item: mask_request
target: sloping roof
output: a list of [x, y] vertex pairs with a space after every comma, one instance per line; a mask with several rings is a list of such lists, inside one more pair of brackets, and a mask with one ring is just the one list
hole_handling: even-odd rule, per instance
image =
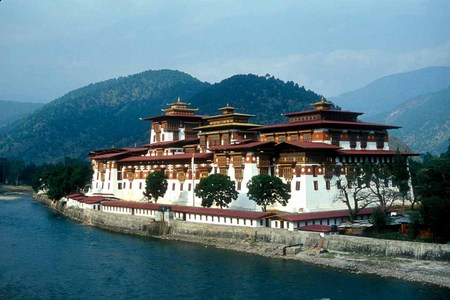
[[166, 119], [177, 118], [177, 119], [181, 118], [192, 119], [198, 119], [200, 120], [205, 118], [207, 116], [202, 115], [198, 115], [180, 114], [170, 114], [166, 115], [161, 115], [149, 117], [140, 118], [140, 120], [149, 120]]
[[184, 145], [191, 144], [195, 144], [199, 143], [200, 139], [198, 138], [189, 138], [191, 139], [187, 139], [172, 141], [157, 142], [153, 143], [144, 145], [150, 148], [169, 147], [174, 147], [178, 146], [182, 147]]
[[330, 232], [332, 231], [331, 226], [327, 225], [313, 224], [314, 225], [310, 225], [298, 227], [297, 226], [296, 230], [305, 231], [322, 232]]
[[313, 120], [315, 121], [297, 122], [293, 122], [283, 123], [274, 125], [262, 126], [251, 130], [256, 130], [264, 132], [269, 132], [275, 130], [288, 129], [292, 130], [292, 128], [316, 128], [320, 126], [322, 127], [339, 128], [354, 128], [369, 129], [373, 128], [380, 129], [395, 129], [402, 128], [399, 126], [389, 125], [373, 123], [354, 121], [347, 121], [325, 120]]
[[282, 142], [278, 143], [275, 147], [279, 147], [283, 146], [288, 145], [307, 150], [319, 149], [323, 149], [336, 150], [341, 148], [339, 146], [326, 143], [318, 142], [310, 142], [290, 141], [285, 141], [287, 142]]
[[105, 154], [100, 154], [92, 156], [89, 158], [92, 159], [98, 160], [105, 159], [110, 159], [117, 158], [124, 155], [128, 155], [140, 153], [144, 153], [148, 151], [148, 147], [141, 147], [137, 148], [126, 148], [114, 149], [118, 151], [103, 153]]
[[[303, 221], [316, 220], [334, 218], [342, 218], [348, 216], [348, 210], [336, 210], [332, 211], [315, 212], [303, 213], [294, 214], [280, 215], [276, 216], [283, 220], [295, 222], [296, 221]], [[373, 213], [373, 208], [365, 208], [360, 211], [358, 215], [369, 215]]]
[[214, 216], [219, 216], [236, 218], [249, 219], [259, 219], [267, 217], [273, 215], [273, 213], [263, 212], [244, 211], [224, 209], [183, 206], [171, 205], [149, 203], [145, 203], [126, 201], [110, 201], [108, 202], [103, 202], [102, 205], [105, 206], [123, 207], [140, 209], [159, 210], [162, 206], [166, 207], [170, 207], [172, 212], [178, 212], [194, 214]]
[[[119, 161], [122, 162], [146, 162], [161, 161], [182, 160], [186, 160], [190, 161], [192, 159], [193, 155], [192, 153], [187, 153], [183, 154], [166, 155], [158, 156], [138, 156], [128, 157], [121, 160]], [[203, 160], [212, 159], [213, 157], [213, 153], [195, 153], [194, 156], [194, 160]]]
[[251, 142], [249, 143], [233, 144], [216, 146], [210, 147], [210, 150], [234, 150], [249, 149], [258, 148], [262, 146], [271, 146], [275, 145], [275, 142]]
[[365, 113], [361, 112], [357, 112], [340, 110], [335, 110], [331, 109], [327, 110], [321, 110], [313, 109], [311, 110], [301, 111], [289, 113], [282, 114], [288, 117], [293, 116], [317, 113], [341, 113], [348, 114], [361, 115]]
[[[339, 150], [337, 151], [339, 154], [348, 155], [387, 155], [392, 156], [398, 153], [396, 152], [398, 151], [390, 150]], [[400, 155], [407, 156], [417, 156], [421, 154], [410, 152], [399, 152]]]

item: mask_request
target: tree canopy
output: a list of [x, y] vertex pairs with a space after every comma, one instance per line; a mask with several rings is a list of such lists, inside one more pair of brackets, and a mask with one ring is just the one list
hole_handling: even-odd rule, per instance
[[164, 171], [156, 171], [150, 174], [149, 174], [147, 178], [146, 179], [146, 183], [145, 190], [143, 193], [146, 198], [150, 200], [153, 198], [156, 204], [157, 202], [159, 197], [163, 197], [166, 193], [168, 184]]
[[232, 201], [237, 199], [238, 193], [235, 188], [235, 183], [231, 181], [229, 177], [221, 174], [212, 174], [207, 177], [201, 179], [199, 183], [195, 188], [195, 192], [196, 196], [202, 199], [202, 207], [210, 207], [214, 205], [221, 207], [219, 208], [227, 207]]
[[278, 202], [279, 203], [284, 206], [286, 206], [290, 197], [290, 184], [284, 184], [279, 177], [272, 176], [264, 174], [253, 176], [247, 185], [248, 191], [247, 196], [248, 194], [249, 199], [255, 201], [257, 205], [261, 206], [262, 210], [265, 211], [267, 210], [267, 206], [272, 205]]

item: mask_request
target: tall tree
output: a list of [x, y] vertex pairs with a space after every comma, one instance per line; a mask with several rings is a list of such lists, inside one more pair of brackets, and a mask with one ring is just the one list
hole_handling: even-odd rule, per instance
[[[408, 168], [407, 161], [406, 157], [402, 157], [398, 149], [393, 159], [392, 170], [392, 179], [393, 183], [397, 186], [399, 192], [402, 199], [402, 205], [404, 209], [404, 204], [407, 197], [409, 196], [411, 187], [410, 186], [410, 174]], [[410, 196], [413, 197], [413, 195]]]
[[401, 195], [397, 189], [389, 185], [392, 183], [392, 172], [387, 165], [378, 164], [362, 163], [362, 178], [366, 187], [367, 187], [370, 196], [374, 202], [377, 201], [381, 211], [384, 213], [393, 205], [395, 201], [399, 200]]
[[231, 181], [229, 177], [221, 174], [212, 174], [207, 177], [201, 179], [199, 183], [195, 188], [195, 192], [196, 196], [202, 199], [202, 207], [210, 207], [214, 205], [221, 207], [219, 208], [227, 207], [232, 201], [237, 199], [238, 193], [235, 188], [235, 183]]
[[363, 179], [362, 175], [362, 171], [360, 166], [356, 166], [352, 167], [348, 167], [347, 170], [348, 170], [346, 176], [340, 175], [336, 183], [336, 187], [338, 191], [335, 197], [334, 201], [343, 202], [347, 206], [349, 217], [350, 222], [353, 222], [357, 217], [360, 211], [364, 208], [373, 203], [373, 200], [368, 192], [367, 188], [366, 183]]
[[163, 197], [166, 193], [168, 184], [164, 171], [156, 171], [150, 174], [149, 174], [146, 180], [146, 183], [145, 190], [143, 193], [146, 198], [150, 200], [154, 198], [155, 203], [157, 203], [159, 197]]
[[264, 174], [259, 175], [253, 176], [247, 185], [248, 191], [247, 196], [248, 194], [249, 199], [255, 201], [257, 205], [261, 206], [262, 210], [265, 211], [267, 210], [267, 206], [272, 205], [278, 202], [279, 203], [284, 206], [286, 206], [290, 197], [290, 184], [284, 184], [280, 178]]

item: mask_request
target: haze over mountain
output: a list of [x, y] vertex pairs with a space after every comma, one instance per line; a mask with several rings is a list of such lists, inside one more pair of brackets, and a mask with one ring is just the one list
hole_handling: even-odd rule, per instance
[[430, 67], [421, 69], [414, 71], [389, 75], [376, 80], [362, 88], [339, 95], [341, 96], [329, 98], [334, 102], [347, 110], [361, 111], [366, 113], [362, 118], [369, 118], [381, 114], [389, 112], [407, 100], [420, 95], [424, 95], [442, 90], [450, 86], [450, 66], [444, 66], [442, 67]]
[[389, 113], [382, 116], [378, 116], [378, 120], [384, 123], [402, 126], [402, 128], [395, 131], [395, 135], [398, 137], [415, 151], [422, 153], [429, 152], [436, 155], [444, 152], [449, 145], [450, 135], [450, 87], [441, 91], [420, 96], [415, 97], [403, 103]]
[[253, 121], [265, 124], [287, 120], [279, 113], [299, 110], [309, 107], [309, 103], [319, 100], [320, 96], [291, 82], [286, 83], [275, 78], [250, 75], [237, 75], [213, 85], [203, 82], [183, 72], [167, 70], [149, 71], [92, 84], [68, 93], [41, 108], [41, 109], [8, 127], [0, 135], [0, 156], [20, 158], [38, 163], [57, 161], [66, 156], [72, 157], [85, 158], [90, 150], [103, 148], [133, 146], [148, 143], [149, 133], [149, 124], [139, 120], [140, 117], [159, 115], [167, 103], [174, 101], [179, 97], [190, 100], [194, 107], [199, 108], [198, 114], [219, 114], [218, 107], [225, 106], [227, 102], [237, 107], [238, 111], [258, 115]]
[[29, 114], [40, 108], [45, 104], [41, 103], [19, 102], [11, 101], [6, 101], [0, 100], [0, 129], [10, 124], [15, 121], [20, 119]]

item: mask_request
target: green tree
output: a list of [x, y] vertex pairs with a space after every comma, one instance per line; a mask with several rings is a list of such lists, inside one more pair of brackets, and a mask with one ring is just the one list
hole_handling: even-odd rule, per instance
[[156, 171], [150, 174], [149, 174], [146, 180], [146, 183], [145, 190], [143, 193], [146, 198], [150, 200], [150, 199], [154, 198], [155, 203], [157, 203], [159, 197], [163, 197], [166, 193], [168, 184], [164, 171]]
[[59, 163], [55, 165], [48, 165], [43, 168], [38, 180], [39, 184], [33, 184], [39, 188], [43, 188], [49, 198], [53, 200], [58, 200], [70, 193], [78, 192], [83, 188], [85, 184], [89, 182], [91, 178], [91, 170], [89, 164], [71, 159], [65, 159], [64, 163]]
[[210, 207], [214, 205], [221, 207], [219, 208], [227, 207], [232, 201], [237, 199], [239, 193], [236, 191], [235, 184], [229, 177], [221, 174], [212, 174], [207, 177], [201, 179], [199, 183], [195, 188], [195, 192], [196, 196], [202, 199], [202, 207]]
[[263, 211], [266, 211], [267, 206], [275, 204], [277, 202], [284, 206], [286, 206], [290, 197], [290, 184], [284, 184], [280, 178], [264, 174], [253, 176], [247, 185], [248, 191], [247, 196], [248, 194], [249, 199], [254, 201], [261, 207]]
[[450, 147], [445, 154], [444, 152], [440, 157], [434, 158], [428, 157], [424, 162], [423, 167], [419, 171], [417, 177], [418, 184], [420, 188], [418, 193], [421, 201], [421, 213], [424, 223], [430, 227], [434, 235], [449, 240], [450, 238], [450, 161]]
[[398, 149], [393, 159], [392, 170], [392, 177], [393, 183], [395, 183], [402, 199], [402, 205], [404, 209], [404, 203], [406, 198], [407, 198], [410, 191], [410, 185], [409, 181], [410, 179], [410, 175], [408, 169], [407, 161], [406, 157], [402, 157]]

